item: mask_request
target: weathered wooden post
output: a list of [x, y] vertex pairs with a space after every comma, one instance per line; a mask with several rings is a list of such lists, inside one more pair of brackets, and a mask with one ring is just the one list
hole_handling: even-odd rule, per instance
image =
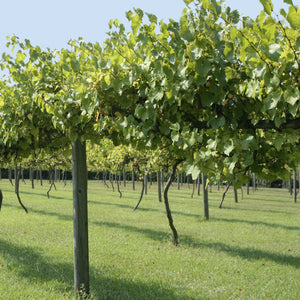
[[88, 222], [87, 199], [87, 175], [86, 152], [86, 143], [79, 140], [72, 143], [72, 160], [73, 182], [73, 209], [74, 243], [74, 281], [75, 297], [76, 299], [84, 297], [89, 294], [89, 261], [88, 238]]
[[206, 220], [209, 220], [209, 214], [208, 197], [208, 190], [206, 186], [207, 184], [207, 177], [203, 172], [202, 175], [202, 181], [203, 197], [203, 202], [204, 212], [204, 216]]

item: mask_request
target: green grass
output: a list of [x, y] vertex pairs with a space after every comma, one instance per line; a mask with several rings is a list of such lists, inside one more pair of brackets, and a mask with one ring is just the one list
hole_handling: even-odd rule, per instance
[[[156, 186], [152, 186], [142, 201], [138, 210], [133, 213], [132, 209], [138, 200], [140, 187], [134, 192], [129, 183], [126, 188], [122, 187], [123, 198], [119, 198], [119, 194], [103, 186], [102, 182], [94, 181], [89, 183], [89, 236], [90, 258], [90, 282], [92, 299], [181, 299], [300, 299], [300, 203], [295, 204], [286, 190], [271, 189], [259, 189], [255, 194], [251, 192], [236, 204], [233, 199], [233, 192], [229, 190], [222, 209], [217, 208], [223, 193], [213, 188], [213, 192], [209, 193], [210, 211], [210, 221], [203, 221], [202, 197], [197, 196], [191, 197], [191, 190], [186, 187], [176, 190], [176, 184], [171, 188], [169, 197], [175, 225], [179, 233], [180, 245], [175, 248], [171, 242], [171, 236], [163, 204], [157, 201]], [[7, 180], [1, 180], [0, 185], [4, 195], [4, 200], [0, 216], [0, 299], [73, 299], [73, 260], [72, 187], [69, 181], [66, 187], [58, 183], [57, 190], [50, 192], [50, 199], [45, 196], [49, 185], [45, 182], [42, 188], [37, 182], [34, 190], [28, 182], [20, 186], [22, 200], [29, 210], [28, 215], [19, 207], [13, 188]]]

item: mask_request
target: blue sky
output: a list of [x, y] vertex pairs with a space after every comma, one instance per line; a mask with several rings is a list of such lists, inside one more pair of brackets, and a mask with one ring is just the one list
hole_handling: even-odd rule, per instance
[[[0, 35], [0, 52], [4, 51], [5, 36], [17, 35], [22, 40], [26, 38], [30, 40], [35, 45], [39, 45], [43, 48], [48, 47], [52, 49], [59, 49], [67, 46], [68, 40], [82, 37], [87, 41], [93, 42], [97, 41], [101, 43], [105, 40], [108, 29], [108, 23], [110, 19], [119, 19], [121, 23], [126, 23], [125, 12], [135, 7], [154, 14], [160, 19], [168, 20], [170, 18], [178, 20], [185, 5], [183, 0], [108, 0], [104, 1], [100, 0], [53, 0], [49, 1], [37, 0], [7, 0], [1, 2]], [[234, 9], [238, 9], [243, 14], [253, 17], [257, 16], [262, 7], [259, 0], [226, 0], [227, 5]], [[282, 0], [272, 0], [277, 11], [285, 5]], [[294, 0], [295, 5], [300, 6], [300, 0]]]

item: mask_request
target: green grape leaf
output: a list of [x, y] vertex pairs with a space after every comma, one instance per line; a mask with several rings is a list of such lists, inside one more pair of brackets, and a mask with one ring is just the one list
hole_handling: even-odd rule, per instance
[[228, 156], [229, 156], [232, 151], [234, 150], [234, 146], [231, 140], [231, 143], [227, 145], [224, 145], [224, 154]]
[[201, 57], [203, 50], [201, 48], [197, 47], [193, 47], [193, 49], [191, 51], [191, 57], [195, 60], [199, 59]]
[[111, 78], [110, 74], [106, 74], [104, 77], [104, 80], [107, 86], [109, 86], [111, 83]]
[[19, 64], [25, 60], [26, 56], [26, 54], [25, 54], [20, 51], [18, 51], [16, 57], [16, 63]]
[[269, 51], [268, 56], [271, 60], [276, 61], [278, 61], [280, 56], [281, 56], [282, 52], [282, 47], [278, 44], [273, 44], [269, 45]]
[[115, 54], [111, 57], [111, 61], [116, 65], [119, 65], [123, 62], [124, 58], [116, 52], [113, 53]]
[[143, 121], [144, 121], [148, 118], [148, 114], [146, 108], [144, 106], [140, 105], [139, 104], [136, 108], [135, 113], [135, 115]]
[[296, 30], [300, 28], [300, 9], [297, 8], [293, 6], [290, 6], [289, 9], [288, 16], [287, 14], [287, 19], [292, 28]]
[[193, 180], [197, 179], [201, 171], [200, 170], [198, 166], [194, 164], [193, 164], [192, 160], [188, 160], [184, 165], [184, 167], [186, 174], [191, 174], [193, 179]]
[[290, 85], [284, 93], [284, 98], [286, 102], [293, 106], [293, 105], [297, 104], [296, 103], [299, 99], [299, 90], [296, 88], [291, 86]]
[[213, 129], [217, 129], [224, 126], [226, 121], [224, 116], [220, 116], [222, 117], [214, 117], [210, 119], [210, 123]]
[[199, 60], [196, 62], [196, 66], [195, 69], [198, 74], [202, 77], [205, 77], [209, 71], [210, 71], [212, 67], [210, 62], [207, 59], [203, 60], [205, 59], [201, 60]]
[[284, 0], [284, 3], [291, 5], [294, 5], [292, 0]]
[[287, 18], [287, 14], [285, 10], [283, 8], [281, 9], [280, 10], [280, 14], [285, 18]]
[[212, 104], [214, 100], [211, 94], [212, 93], [209, 93], [205, 91], [201, 94], [201, 102], [204, 107], [210, 107]]
[[290, 106], [289, 110], [292, 116], [295, 117], [296, 117], [297, 113], [299, 110], [299, 106], [296, 102], [295, 104]]
[[134, 15], [133, 17], [132, 15], [131, 22], [132, 22], [131, 25], [132, 31], [135, 36], [142, 22], [141, 17], [138, 15]]
[[180, 124], [178, 123], [173, 123], [175, 124], [171, 124], [170, 127], [171, 130], [176, 131], [178, 132], [180, 129]]
[[267, 88], [267, 91], [270, 92], [273, 88], [277, 88], [279, 86], [280, 82], [280, 80], [277, 74], [273, 73], [274, 74], [267, 72], [269, 73], [266, 73], [264, 78], [265, 80], [265, 84]]
[[256, 149], [257, 149], [257, 142], [254, 136], [250, 135], [247, 135], [247, 137], [241, 140], [240, 143], [242, 147], [240, 147], [244, 150], [248, 150], [251, 149], [252, 151]]
[[154, 14], [146, 13], [146, 14], [148, 18], [151, 23], [157, 24], [157, 20], [158, 20], [156, 16]]
[[180, 26], [181, 24], [180, 31], [180, 36], [185, 40], [190, 42], [194, 41], [194, 38], [195, 30], [193, 26], [189, 21], [186, 16], [187, 15], [183, 15], [180, 20]]
[[285, 137], [280, 134], [276, 135], [276, 137], [273, 142], [275, 147], [277, 151], [280, 151], [282, 147], [282, 146], [286, 141]]
[[297, 39], [296, 44], [296, 48], [299, 52], [300, 48], [300, 35]]
[[173, 142], [178, 142], [180, 137], [179, 133], [175, 131], [172, 131], [171, 134], [171, 138]]
[[260, 2], [263, 6], [264, 7], [264, 11], [269, 15], [271, 15], [273, 10], [273, 5], [271, 1], [272, 0], [260, 0]]
[[192, 41], [194, 40], [194, 36], [193, 32], [188, 29], [185, 30], [181, 32], [181, 37], [187, 41], [191, 42]]
[[76, 72], [80, 70], [80, 64], [78, 60], [74, 59], [70, 61], [71, 65], [71, 66], [74, 72]]
[[269, 110], [274, 109], [276, 108], [278, 103], [281, 99], [281, 95], [282, 95], [281, 89], [277, 89], [277, 90], [271, 93], [267, 96], [265, 100], [266, 108]]

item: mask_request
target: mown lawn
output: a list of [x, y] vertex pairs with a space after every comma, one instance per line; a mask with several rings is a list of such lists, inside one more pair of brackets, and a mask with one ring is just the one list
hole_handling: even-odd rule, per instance
[[[203, 221], [202, 198], [196, 195], [191, 199], [192, 190], [185, 186], [178, 190], [175, 183], [171, 189], [169, 198], [175, 225], [179, 234], [180, 244], [177, 248], [172, 245], [170, 232], [163, 204], [158, 202], [155, 185], [151, 186], [136, 212], [131, 211], [139, 198], [140, 186], [134, 192], [129, 182], [126, 187], [121, 187], [123, 197], [104, 186], [101, 181], [91, 181], [89, 185], [89, 231], [91, 299], [171, 299], [300, 299], [300, 204], [294, 204], [292, 198], [286, 190], [270, 189], [259, 189], [255, 194], [246, 195], [235, 204], [230, 190], [221, 209], [217, 208], [224, 190], [217, 191], [216, 187], [209, 193], [210, 211], [210, 221]], [[0, 299], [73, 299], [73, 261], [72, 186], [70, 181], [64, 188], [63, 183], [57, 183], [57, 190], [50, 191], [50, 199], [47, 199], [48, 181], [41, 187], [37, 181], [33, 190], [29, 182], [20, 186], [22, 200], [29, 210], [27, 215], [18, 205], [14, 189], [7, 180], [1, 180], [0, 184], [4, 197], [2, 209], [0, 213]]]

